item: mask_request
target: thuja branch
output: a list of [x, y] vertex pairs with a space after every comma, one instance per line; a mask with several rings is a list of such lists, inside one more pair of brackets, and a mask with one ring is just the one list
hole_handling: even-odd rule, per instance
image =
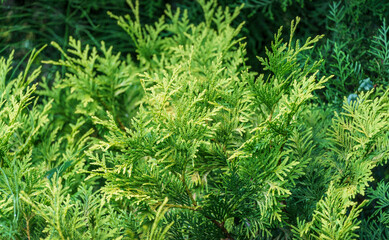
[[[111, 108], [102, 100], [98, 97], [96, 98], [99, 103], [102, 104], [104, 108], [108, 111], [112, 112], [113, 114], [112, 108]], [[118, 115], [115, 114], [114, 116], [116, 117], [116, 120], [119, 125], [120, 129], [124, 131], [125, 133], [126, 131], [126, 129], [124, 125], [120, 119]]]

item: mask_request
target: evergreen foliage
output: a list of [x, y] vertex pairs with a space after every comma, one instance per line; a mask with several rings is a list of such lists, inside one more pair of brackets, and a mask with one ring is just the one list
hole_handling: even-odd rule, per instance
[[[12, 71], [13, 53], [6, 57], [0, 57], [0, 239], [328, 239], [385, 239], [389, 237], [388, 183], [378, 178], [376, 172], [387, 164], [389, 153], [389, 99], [388, 80], [389, 52], [388, 28], [385, 18], [385, 3], [374, 1], [381, 9], [361, 8], [363, 1], [329, 3], [326, 25], [329, 34], [303, 38], [299, 33], [300, 17], [290, 21], [288, 34], [280, 27], [271, 43], [257, 59], [261, 67], [259, 71], [249, 65], [249, 41], [242, 37], [245, 29], [240, 13], [249, 9], [262, 9], [269, 18], [276, 18], [279, 13], [271, 7], [280, 4], [283, 12], [292, 7], [304, 8], [305, 1], [247, 1], [245, 5], [226, 1], [198, 0], [192, 13], [186, 0], [180, 5], [167, 5], [164, 14], [152, 22], [164, 1], [156, 1], [151, 4], [128, 1], [130, 14], [122, 16], [114, 12], [107, 13], [123, 30], [131, 55], [120, 45], [110, 47], [104, 42], [78, 40], [65, 34], [65, 42], [51, 42], [60, 54], [59, 60], [47, 60], [42, 63], [62, 67], [56, 74], [41, 74], [42, 66], [36, 67], [36, 60], [45, 47], [31, 51], [24, 71]], [[374, 11], [381, 21], [375, 32], [351, 32], [347, 23], [356, 29], [366, 18], [366, 11]], [[91, 0], [89, 7], [76, 7], [84, 1], [73, 1], [68, 7], [87, 13], [100, 6]], [[372, 39], [363, 48], [351, 47], [362, 42], [368, 34]]]

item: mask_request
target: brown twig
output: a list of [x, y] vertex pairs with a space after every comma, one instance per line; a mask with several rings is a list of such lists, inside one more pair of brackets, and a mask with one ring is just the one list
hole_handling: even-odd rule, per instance
[[[225, 239], [231, 240], [235, 240], [227, 230], [224, 225], [226, 223], [222, 222], [219, 222], [216, 220], [206, 215], [203, 215], [204, 217], [208, 219], [216, 225], [223, 233], [226, 238]], [[175, 204], [167, 204], [165, 205], [166, 207], [175, 208], [186, 209], [196, 211], [202, 210], [202, 208], [200, 207], [193, 207], [181, 205]]]
[[204, 215], [207, 219], [211, 220], [223, 233], [226, 238], [226, 239], [230, 240], [234, 240], [234, 239], [225, 227], [224, 224], [226, 223], [222, 222], [218, 222], [217, 220], [213, 219], [208, 216]]
[[27, 235], [28, 240], [31, 240], [30, 229], [29, 222], [33, 217], [33, 215], [32, 215], [28, 218], [24, 212], [23, 214], [26, 221], [26, 227], [25, 231]]
[[186, 184], [185, 173], [185, 169], [183, 173], [182, 172], [181, 180], [189, 197], [191, 200], [192, 204], [196, 207], [197, 207], [197, 203], [194, 198], [192, 194], [189, 189], [188, 185]]
[[[195, 211], [203, 209], [198, 207], [197, 203], [194, 198], [192, 194], [189, 189], [188, 185], [186, 184], [185, 175], [185, 170], [182, 174], [181, 181], [182, 179], [183, 184], [188, 195], [192, 202], [192, 204], [196, 207], [194, 208], [189, 207], [186, 209], [190, 209]], [[216, 220], [204, 214], [203, 213], [204, 217], [205, 217], [213, 222], [223, 233], [226, 238], [226, 239], [233, 240], [232, 236], [230, 234], [224, 226], [224, 222], [219, 222]]]
[[[119, 116], [116, 116], [116, 120], [119, 125], [119, 128], [125, 132], [126, 132], [125, 126], [124, 125], [120, 119]], [[103, 101], [99, 98], [97, 98], [97, 101], [103, 105], [103, 107], [107, 110], [105, 111], [109, 111], [112, 112], [110, 107]], [[112, 114], [114, 115], [113, 112]]]
[[120, 119], [118, 115], [116, 118], [116, 119], [119, 125], [120, 129], [124, 131], [125, 133], [126, 131], [125, 126], [124, 125]]

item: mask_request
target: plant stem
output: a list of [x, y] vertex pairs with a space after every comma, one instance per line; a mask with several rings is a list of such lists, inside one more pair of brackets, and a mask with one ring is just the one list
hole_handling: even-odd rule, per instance
[[116, 115], [112, 110], [112, 108], [111, 108], [102, 100], [100, 100], [102, 99], [98, 97], [94, 98], [101, 104], [102, 104], [106, 111], [108, 111], [112, 113], [115, 119], [115, 116], [116, 117], [116, 120], [119, 125], [119, 128], [125, 132], [126, 132], [125, 126], [124, 125], [120, 119], [118, 115], [116, 116], [114, 115]]
[[200, 210], [201, 210], [201, 208], [188, 206], [175, 204], [167, 204], [164, 206], [171, 208], [175, 208], [186, 209], [195, 211]]
[[29, 223], [31, 219], [33, 216], [27, 217], [25, 213], [23, 213], [26, 221], [26, 231], [25, 229], [27, 236], [28, 240], [31, 240], [30, 232], [30, 228]]
[[186, 191], [194, 206], [197, 207], [197, 203], [194, 198], [192, 194], [189, 189], [188, 185], [186, 183], [185, 174], [185, 170], [184, 170], [181, 177], [181, 180], [184, 186]]
[[207, 219], [211, 220], [223, 233], [226, 238], [226, 239], [230, 240], [234, 240], [234, 239], [227, 230], [224, 225], [224, 222], [218, 222], [217, 220], [213, 219], [208, 216], [204, 215]]
[[[206, 215], [202, 215], [206, 218], [213, 222], [223, 233], [226, 238], [227, 239], [232, 240], [234, 239], [227, 230], [224, 226], [224, 222], [221, 222], [221, 223], [214, 219]], [[165, 205], [166, 207], [175, 208], [186, 209], [195, 211], [202, 210], [202, 208], [200, 207], [192, 207], [183, 205], [173, 204], [167, 204]], [[195, 206], [195, 203], [194, 204]], [[197, 206], [197, 203], [196, 204]]]
[[[185, 175], [185, 171], [183, 171], [181, 179], [185, 188], [185, 189], [191, 200], [195, 208], [191, 207], [185, 207], [183, 208], [190, 209], [196, 211], [201, 209], [203, 208], [198, 208], [197, 202], [195, 200], [192, 194], [189, 189], [188, 185], [186, 184]], [[203, 214], [203, 216], [212, 221], [223, 233], [226, 238], [230, 240], [233, 240], [232, 236], [230, 234], [224, 226], [224, 222], [219, 222], [216, 220], [208, 216]]]

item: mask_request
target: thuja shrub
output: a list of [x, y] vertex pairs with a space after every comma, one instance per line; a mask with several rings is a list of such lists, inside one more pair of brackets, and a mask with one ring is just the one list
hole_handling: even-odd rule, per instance
[[[29, 74], [29, 68], [14, 79], [8, 79], [12, 57], [0, 59], [0, 191], [0, 237], [7, 239], [279, 239], [353, 239], [385, 236], [388, 218], [385, 208], [387, 183], [381, 182], [376, 189], [369, 188], [369, 183], [374, 181], [372, 169], [386, 162], [389, 150], [389, 92], [375, 94], [374, 90], [363, 92], [353, 101], [344, 100], [342, 109], [334, 112], [325, 105], [317, 105], [313, 93], [323, 88], [332, 76], [317, 77], [323, 60], [314, 61], [306, 55], [323, 36], [318, 36], [301, 41], [293, 39], [300, 18], [292, 20], [289, 39], [282, 40], [282, 28], [277, 32], [264, 57], [258, 59], [264, 70], [260, 75], [246, 65], [246, 46], [243, 39], [237, 37], [243, 25], [234, 28], [231, 24], [243, 6], [233, 9], [218, 7], [216, 1], [199, 0], [205, 17], [197, 25], [188, 21], [188, 11], [174, 11], [168, 5], [164, 15], [153, 25], [142, 25], [139, 15], [139, 3], [128, 2], [133, 14], [123, 17], [110, 14], [128, 34], [136, 49], [136, 59], [122, 58], [103, 43], [99, 49], [84, 45], [73, 39], [69, 40], [69, 50], [52, 43], [63, 55], [62, 60], [45, 62], [66, 67], [65, 76], [37, 81], [40, 68]], [[362, 211], [370, 198], [378, 203], [374, 215], [380, 222], [363, 219]], [[33, 51], [31, 61], [38, 55]]]

